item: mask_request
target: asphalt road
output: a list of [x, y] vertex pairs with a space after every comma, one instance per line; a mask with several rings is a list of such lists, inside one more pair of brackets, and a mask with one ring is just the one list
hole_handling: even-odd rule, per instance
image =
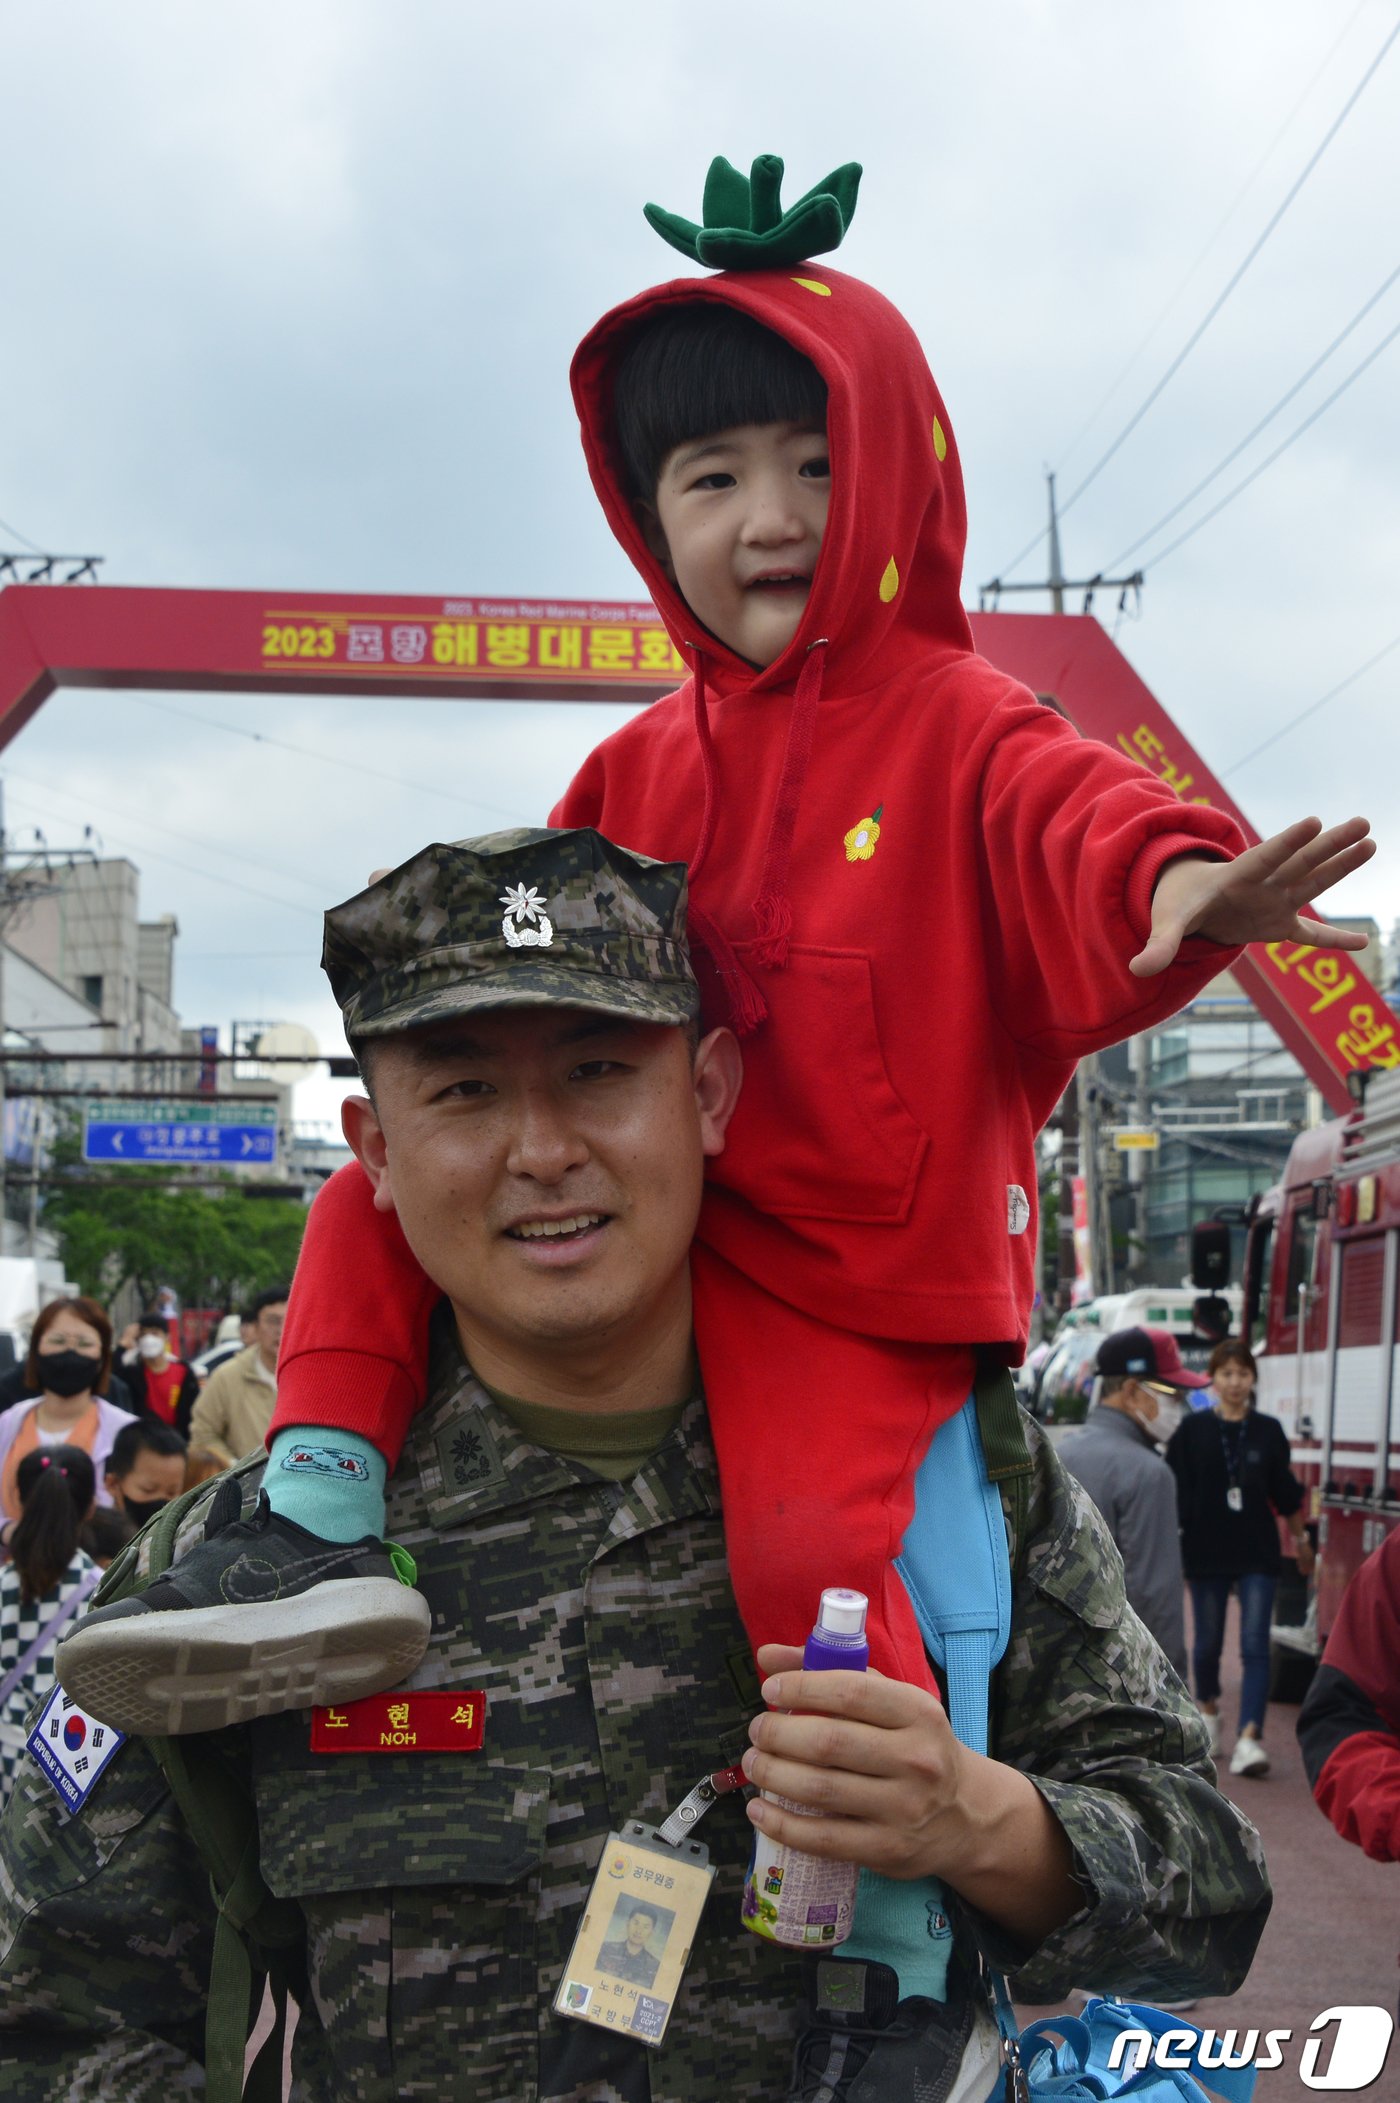
[[[1259, 2072], [1255, 2103], [1294, 2103], [1317, 2094], [1299, 2078], [1299, 2056], [1310, 2025], [1328, 2007], [1372, 2004], [1394, 2013], [1400, 1984], [1400, 1865], [1374, 1863], [1342, 1840], [1313, 1804], [1295, 1735], [1297, 1707], [1271, 1704], [1264, 1738], [1273, 1765], [1266, 1779], [1234, 1778], [1227, 1773], [1238, 1699], [1238, 1624], [1233, 1601], [1226, 1634], [1221, 1785], [1260, 1830], [1274, 1890], [1274, 1906], [1250, 1974], [1237, 1994], [1227, 1999], [1202, 1999], [1185, 2018], [1200, 2027], [1293, 2031], [1282, 2069]], [[1384, 2071], [1365, 2093], [1369, 2103], [1394, 2103], [1400, 2096], [1400, 2040], [1393, 2040]], [[1024, 2021], [1053, 2011], [1022, 2008]], [[1328, 2065], [1325, 2047], [1318, 2073]]]

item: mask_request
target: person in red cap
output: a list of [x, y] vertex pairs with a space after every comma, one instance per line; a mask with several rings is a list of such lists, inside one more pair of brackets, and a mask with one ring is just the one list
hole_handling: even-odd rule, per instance
[[1219, 1740], [1220, 1662], [1227, 1604], [1232, 1588], [1239, 1595], [1242, 1682], [1238, 1738], [1229, 1764], [1233, 1775], [1267, 1775], [1269, 1760], [1262, 1741], [1268, 1695], [1272, 1611], [1281, 1558], [1277, 1518], [1285, 1519], [1293, 1536], [1301, 1575], [1310, 1573], [1314, 1553], [1301, 1516], [1305, 1492], [1290, 1467], [1288, 1438], [1280, 1422], [1253, 1407], [1256, 1363], [1246, 1343], [1229, 1340], [1217, 1346], [1207, 1367], [1215, 1402], [1183, 1423], [1168, 1446], [1167, 1459], [1176, 1477], [1182, 1537], [1182, 1556], [1193, 1605], [1193, 1663], [1196, 1694], [1215, 1750]]
[[1084, 1426], [1061, 1443], [1059, 1457], [1084, 1486], [1103, 1516], [1123, 1560], [1128, 1600], [1183, 1679], [1186, 1675], [1183, 1605], [1184, 1588], [1175, 1482], [1160, 1453], [1186, 1415], [1185, 1391], [1206, 1385], [1206, 1376], [1188, 1371], [1169, 1331], [1132, 1328], [1109, 1333], [1097, 1354], [1098, 1392]]

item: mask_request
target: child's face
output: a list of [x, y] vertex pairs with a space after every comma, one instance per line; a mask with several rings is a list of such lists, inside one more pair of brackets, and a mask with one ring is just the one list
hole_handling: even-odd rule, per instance
[[779, 423], [736, 427], [674, 448], [661, 465], [654, 507], [642, 506], [641, 517], [649, 544], [700, 623], [737, 654], [760, 668], [773, 662], [793, 640], [805, 610], [828, 513], [831, 479], [825, 427]]

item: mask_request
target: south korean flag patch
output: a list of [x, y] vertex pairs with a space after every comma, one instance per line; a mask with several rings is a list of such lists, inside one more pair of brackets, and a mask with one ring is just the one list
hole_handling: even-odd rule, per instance
[[96, 1781], [125, 1740], [125, 1733], [89, 1715], [56, 1685], [27, 1740], [28, 1751], [70, 1812], [80, 1811]]

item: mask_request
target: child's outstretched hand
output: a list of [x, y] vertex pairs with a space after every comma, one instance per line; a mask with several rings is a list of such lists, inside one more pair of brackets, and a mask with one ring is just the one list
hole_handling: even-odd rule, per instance
[[1358, 817], [1324, 831], [1320, 819], [1305, 818], [1227, 863], [1189, 854], [1165, 866], [1153, 891], [1151, 937], [1128, 967], [1136, 977], [1154, 976], [1171, 965], [1185, 936], [1200, 933], [1227, 946], [1290, 939], [1322, 948], [1357, 950], [1366, 947], [1366, 935], [1300, 917], [1300, 907], [1363, 865], [1376, 852], [1366, 819]]

